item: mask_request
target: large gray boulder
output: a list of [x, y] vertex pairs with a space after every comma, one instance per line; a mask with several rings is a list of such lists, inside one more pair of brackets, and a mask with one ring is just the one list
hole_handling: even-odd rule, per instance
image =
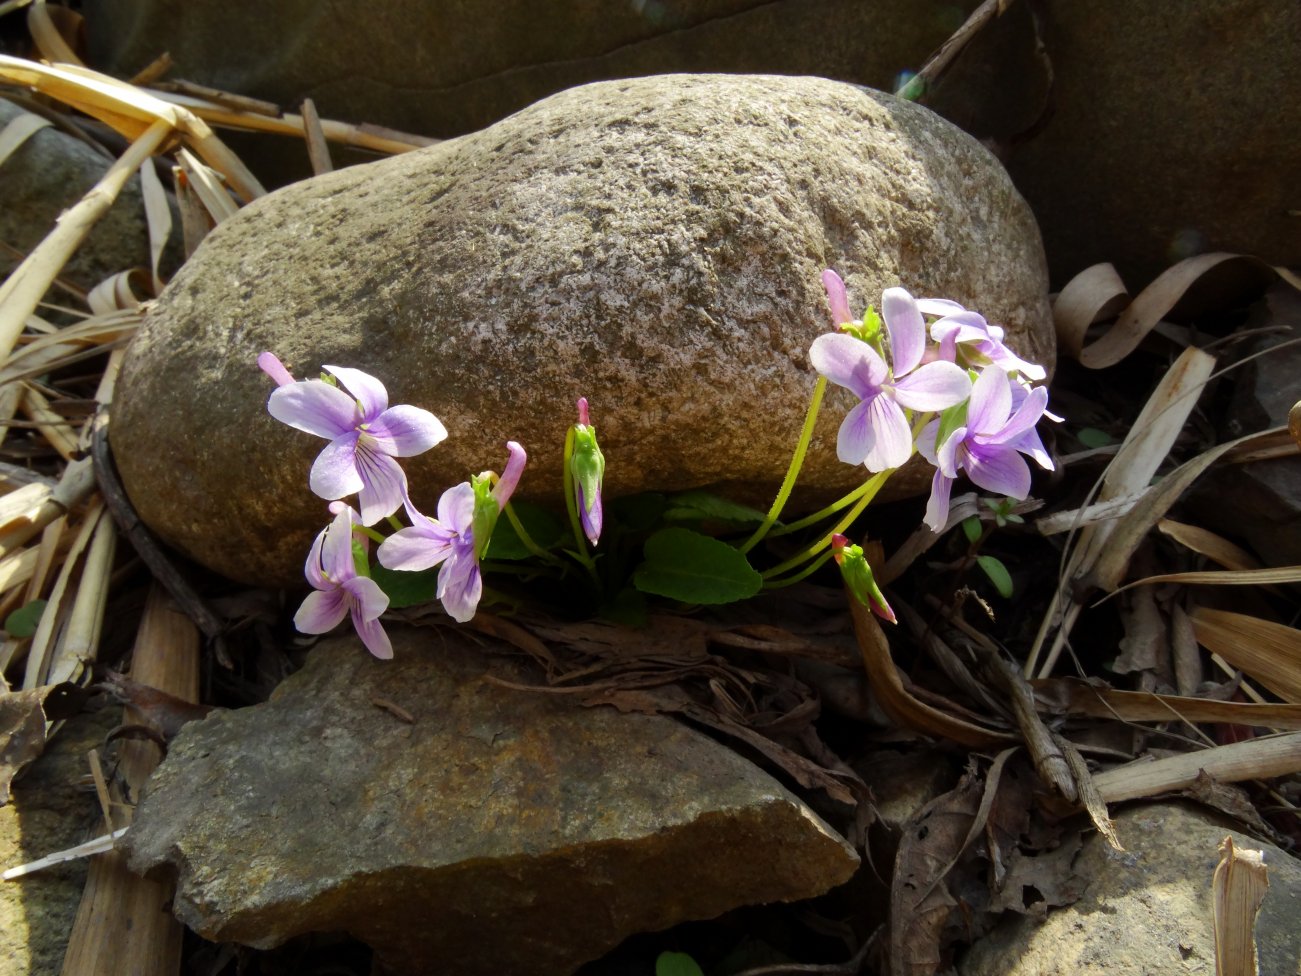
[[[899, 283], [920, 295], [950, 297], [1007, 326], [1011, 346], [1051, 368], [1054, 350], [1041, 246], [1033, 218], [996, 161], [981, 146], [922, 107], [852, 86], [813, 78], [667, 76], [586, 86], [552, 97], [482, 132], [392, 159], [310, 180], [261, 199], [215, 229], [161, 297], [134, 341], [117, 388], [112, 439], [126, 487], [144, 520], [180, 549], [229, 576], [260, 583], [293, 583], [326, 508], [305, 486], [309, 466], [324, 442], [275, 423], [264, 411], [271, 384], [253, 365], [260, 350], [273, 349], [298, 376], [313, 376], [322, 364], [357, 366], [383, 379], [393, 400], [432, 409], [451, 431], [447, 441], [407, 465], [415, 501], [429, 512], [443, 489], [505, 459], [504, 442], [516, 438], [533, 454], [522, 491], [555, 502], [559, 499], [561, 446], [578, 395], [589, 397], [608, 463], [605, 480], [610, 494], [716, 485], [764, 505], [786, 470], [814, 382], [807, 347], [830, 323], [819, 272], [830, 266], [842, 272], [857, 310]], [[835, 430], [853, 398], [838, 388], [828, 398], [803, 482], [834, 494], [859, 484], [866, 472], [835, 460]], [[930, 484], [920, 469], [902, 487]]]
[[393, 662], [377, 662], [354, 637], [330, 639], [313, 650], [304, 669], [285, 681], [267, 704], [225, 713], [185, 726], [151, 780], [125, 843], [134, 870], [169, 868], [179, 872], [175, 911], [188, 926], [207, 938], [268, 948], [300, 933], [346, 931], [370, 944], [391, 973], [457, 976], [564, 976], [633, 934], [718, 915], [739, 905], [807, 899], [848, 880], [859, 862], [853, 849], [794, 796], [747, 760], [669, 718], [582, 707], [569, 697], [505, 688], [485, 680], [486, 672], [519, 681], [518, 673], [462, 633], [395, 630]]

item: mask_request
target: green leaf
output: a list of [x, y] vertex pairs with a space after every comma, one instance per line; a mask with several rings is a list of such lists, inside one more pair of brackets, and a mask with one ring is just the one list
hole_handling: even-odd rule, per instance
[[[565, 525], [547, 509], [524, 501], [511, 501], [510, 507], [534, 542], [543, 549], [549, 551], [565, 540]], [[484, 558], [507, 561], [528, 559], [532, 555], [523, 543], [510, 520], [503, 513], [496, 524]]]
[[655, 968], [655, 976], [703, 976], [703, 971], [690, 955], [684, 953], [664, 952], [657, 957]]
[[766, 517], [765, 513], [702, 490], [693, 490], [670, 496], [669, 507], [663, 514], [664, 521], [688, 521], [710, 519], [752, 525], [761, 523]]
[[371, 577], [390, 598], [389, 609], [395, 609], [428, 603], [436, 599], [438, 567], [415, 572], [388, 569], [380, 565], [373, 565], [370, 572]]
[[634, 574], [633, 582], [638, 590], [693, 604], [717, 604], [733, 602], [755, 595], [760, 589], [763, 579], [738, 550], [716, 539], [679, 527], [673, 527], [656, 532], [645, 543], [645, 561]]
[[982, 529], [979, 518], [973, 516], [963, 520], [961, 524], [964, 533], [970, 543], [974, 545], [978, 541], [982, 534]]
[[1086, 427], [1079, 430], [1076, 434], [1076, 439], [1087, 448], [1099, 448], [1115, 443], [1115, 439], [1105, 431], [1090, 427]]
[[1013, 583], [1009, 572], [1003, 563], [994, 556], [982, 555], [976, 558], [979, 565], [1001, 596], [1009, 599], [1013, 593]]
[[31, 637], [35, 632], [48, 602], [43, 599], [36, 599], [9, 614], [4, 623], [4, 629], [12, 638], [24, 638]]

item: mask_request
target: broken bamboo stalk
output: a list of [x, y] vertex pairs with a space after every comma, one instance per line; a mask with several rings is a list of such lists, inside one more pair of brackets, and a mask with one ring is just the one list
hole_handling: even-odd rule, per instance
[[[144, 879], [127, 870], [124, 854], [114, 851], [94, 856], [65, 957], [62, 976], [116, 976], [127, 972], [136, 976], [175, 976], [180, 971], [183, 928], [170, 912], [173, 883]], [[200, 634], [188, 618], [176, 610], [166, 592], [156, 583], [152, 586], [133, 650], [131, 679], [192, 702], [198, 702]], [[157, 747], [150, 741], [122, 741], [121, 771], [134, 800], [159, 760]], [[144, 718], [128, 707], [124, 720], [127, 724], [141, 724]]]

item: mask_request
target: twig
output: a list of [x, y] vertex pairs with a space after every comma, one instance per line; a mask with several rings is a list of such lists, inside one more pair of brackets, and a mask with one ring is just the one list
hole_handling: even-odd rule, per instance
[[100, 412], [93, 425], [92, 450], [96, 478], [110, 514], [152, 573], [211, 643], [220, 663], [229, 670], [234, 667], [225, 646], [223, 636], [225, 628], [222, 622], [185, 580], [149, 529], [139, 519], [118, 478], [109, 445], [107, 412]]

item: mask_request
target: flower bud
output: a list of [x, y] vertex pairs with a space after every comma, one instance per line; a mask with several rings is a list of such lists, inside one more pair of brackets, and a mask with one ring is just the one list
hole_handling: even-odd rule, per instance
[[597, 441], [595, 429], [591, 426], [586, 398], [579, 398], [578, 405], [579, 422], [573, 426], [574, 439], [570, 465], [575, 502], [583, 532], [594, 547], [598, 541], [603, 527], [603, 513], [601, 492], [605, 461]]
[[837, 533], [832, 536], [832, 553], [847, 586], [856, 599], [878, 616], [891, 623], [897, 623], [896, 617], [874, 579], [872, 571], [860, 545], [851, 545], [844, 535]]

